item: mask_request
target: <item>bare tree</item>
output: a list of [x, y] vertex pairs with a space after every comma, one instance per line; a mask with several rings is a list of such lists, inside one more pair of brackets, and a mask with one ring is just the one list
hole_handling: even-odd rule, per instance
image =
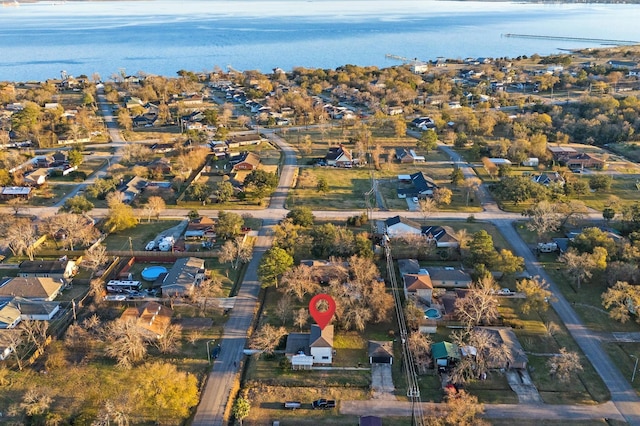
[[302, 301], [305, 295], [317, 292], [320, 287], [317, 281], [312, 275], [312, 268], [303, 264], [301, 264], [285, 272], [282, 277], [281, 282], [283, 288], [286, 292], [295, 296], [298, 301]]
[[559, 354], [550, 358], [547, 363], [549, 370], [551, 376], [555, 377], [562, 382], [565, 383], [569, 381], [572, 374], [583, 370], [579, 355], [575, 352], [569, 352], [565, 347], [559, 349]]
[[495, 294], [495, 285], [492, 278], [488, 277], [481, 280], [473, 285], [464, 297], [456, 299], [455, 306], [458, 317], [465, 325], [469, 329], [474, 326], [481, 324], [490, 324], [498, 318], [498, 304]]
[[489, 422], [477, 417], [484, 412], [484, 406], [478, 403], [477, 397], [469, 394], [463, 390], [451, 390], [447, 389], [445, 397], [445, 403], [443, 408], [438, 408], [442, 412], [428, 418], [426, 425], [429, 426], [488, 426]]
[[47, 339], [48, 321], [26, 320], [22, 321], [20, 327], [24, 335], [30, 343], [32, 343], [39, 351], [43, 348]]
[[437, 203], [431, 198], [425, 198], [427, 199], [423, 199], [419, 200], [419, 208], [425, 220], [427, 219], [434, 213], [438, 210], [437, 205]]
[[294, 320], [294, 325], [298, 326], [300, 330], [306, 325], [308, 320], [309, 316], [308, 310], [304, 308], [299, 308], [296, 312]]
[[86, 250], [82, 260], [82, 266], [91, 271], [96, 272], [108, 261], [108, 257], [107, 253], [106, 246], [98, 244]]
[[593, 256], [589, 253], [578, 253], [574, 248], [570, 248], [567, 252], [563, 253], [559, 258], [560, 262], [565, 263], [566, 267], [566, 271], [568, 275], [576, 280], [577, 288], [580, 289], [582, 281], [591, 277], [592, 273], [596, 266]]
[[486, 374], [491, 368], [502, 368], [508, 361], [511, 355], [509, 348], [503, 344], [499, 344], [496, 338], [489, 331], [479, 328], [473, 328], [466, 330], [458, 330], [453, 333], [453, 341], [461, 348], [466, 349], [467, 355], [453, 369], [451, 373], [452, 380], [456, 383], [465, 383], [476, 380], [482, 375]]
[[25, 254], [32, 260], [34, 259], [34, 244], [36, 241], [36, 232], [32, 220], [25, 218], [16, 218], [6, 230], [5, 229], [4, 237], [7, 244], [14, 256], [19, 256]]
[[161, 353], [168, 354], [173, 353], [177, 353], [179, 349], [180, 338], [182, 337], [182, 327], [178, 324], [170, 324], [166, 329], [164, 333], [161, 337], [154, 341], [154, 345], [159, 349]]
[[46, 413], [49, 409], [53, 401], [53, 399], [48, 395], [39, 391], [33, 388], [26, 392], [21, 403], [20, 402], [20, 407], [28, 417], [39, 415]]
[[432, 341], [430, 337], [424, 334], [418, 332], [414, 332], [409, 335], [407, 342], [408, 347], [411, 352], [414, 361], [419, 370], [423, 372], [426, 370], [431, 362], [431, 347]]
[[285, 325], [287, 320], [291, 315], [292, 310], [291, 305], [291, 297], [287, 294], [286, 294], [278, 300], [277, 304], [275, 309], [279, 319], [280, 319], [283, 326]]
[[560, 228], [561, 218], [557, 210], [557, 205], [546, 201], [541, 201], [533, 207], [523, 212], [523, 215], [527, 215], [530, 219], [526, 225], [527, 229], [534, 232], [542, 238], [546, 238], [548, 234], [556, 231]]
[[120, 367], [128, 368], [140, 361], [145, 357], [147, 350], [142, 332], [137, 326], [134, 321], [117, 320], [108, 324], [104, 330], [104, 335], [107, 344], [106, 353], [108, 356], [116, 359]]
[[117, 426], [129, 426], [129, 416], [127, 412], [127, 404], [120, 404], [116, 405], [113, 401], [107, 400], [98, 414], [97, 419], [90, 426], [109, 426], [113, 424]]
[[269, 324], [265, 324], [254, 335], [251, 341], [251, 347], [267, 354], [272, 354], [275, 350], [284, 336], [288, 334], [284, 327], [274, 327]]
[[156, 218], [157, 221], [162, 211], [166, 210], [166, 205], [165, 200], [158, 196], [152, 196], [148, 198], [147, 202], [144, 207], [145, 211], [148, 216], [148, 223], [153, 214]]

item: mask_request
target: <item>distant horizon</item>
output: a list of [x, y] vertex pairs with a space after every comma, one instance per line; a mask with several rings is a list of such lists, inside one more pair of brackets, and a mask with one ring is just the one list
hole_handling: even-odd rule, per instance
[[[173, 1], [167, 0], [143, 0], [77, 1], [53, 7], [53, 0], [0, 9], [0, 38], [3, 42], [3, 60], [0, 64], [0, 81], [39, 81], [56, 77], [63, 70], [72, 75], [99, 73], [104, 80], [123, 68], [128, 75], [142, 72], [173, 77], [181, 69], [197, 72], [210, 71], [216, 67], [267, 72], [276, 67], [289, 71], [296, 67], [330, 69], [349, 64], [382, 68], [403, 63], [386, 58], [385, 54], [427, 61], [442, 57], [454, 59], [470, 57], [510, 57], [553, 54], [570, 49], [598, 47], [598, 43], [578, 40], [532, 40], [501, 37], [506, 33], [535, 34], [544, 36], [630, 40], [638, 37], [635, 17], [640, 16], [640, 7], [636, 5], [560, 4], [436, 0], [426, 1], [401, 0], [394, 2], [375, 0], [344, 2], [336, 0], [301, 1], [297, 0], [223, 0], [215, 2], [200, 0]], [[140, 7], [140, 1], [153, 2], [153, 8]]]

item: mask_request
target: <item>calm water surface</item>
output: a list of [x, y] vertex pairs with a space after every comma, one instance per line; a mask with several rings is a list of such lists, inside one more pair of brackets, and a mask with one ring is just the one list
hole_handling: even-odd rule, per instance
[[297, 66], [331, 68], [346, 64], [388, 66], [401, 63], [384, 57], [386, 53], [429, 61], [436, 58], [495, 57], [553, 53], [563, 49], [600, 46], [594, 41], [535, 40], [501, 37], [506, 33], [512, 33], [627, 40], [640, 40], [638, 25], [640, 5], [594, 4], [552, 5], [493, 2], [316, 0], [312, 1], [238, 0], [217, 1], [203, 0], [171, 1], [157, 0], [128, 2], [75, 2], [51, 1], [0, 8], [0, 80], [39, 80], [59, 76], [61, 69], [72, 75], [99, 73], [105, 79], [123, 69], [128, 75], [139, 71], [172, 76], [180, 69], [199, 71], [211, 70], [216, 66], [241, 70], [257, 69], [265, 73], [278, 66], [288, 71]]

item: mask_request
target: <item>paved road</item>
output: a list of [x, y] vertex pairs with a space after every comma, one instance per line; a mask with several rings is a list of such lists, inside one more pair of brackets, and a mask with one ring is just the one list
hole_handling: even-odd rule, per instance
[[[484, 404], [485, 412], [483, 417], [497, 419], [569, 420], [574, 421], [608, 418], [612, 420], [625, 421], [612, 402], [608, 402], [600, 405], [562, 405], [518, 404]], [[339, 401], [340, 413], [346, 415], [373, 415], [383, 417], [410, 417], [412, 413], [411, 402], [386, 400], [370, 400], [364, 401]], [[427, 413], [432, 413], [441, 408], [441, 404], [431, 403], [422, 403], [422, 412]]]
[[513, 226], [512, 222], [507, 220], [493, 221], [504, 237], [511, 245], [515, 254], [524, 258], [527, 271], [534, 276], [538, 275], [550, 284], [550, 288], [556, 297], [556, 301], [551, 304], [573, 337], [604, 382], [611, 394], [611, 399], [615, 406], [629, 424], [640, 425], [640, 399], [626, 378], [620, 373], [601, 346], [599, 335], [586, 328], [561, 292], [537, 260], [533, 253], [520, 237]]
[[269, 138], [284, 152], [284, 159], [278, 186], [271, 200], [270, 205], [264, 212], [276, 212], [275, 217], [265, 219], [253, 252], [253, 257], [247, 268], [241, 287], [236, 299], [236, 303], [225, 326], [221, 345], [222, 349], [219, 357], [214, 363], [213, 368], [208, 377], [196, 414], [192, 423], [193, 426], [222, 426], [224, 422], [224, 411], [230, 396], [230, 391], [240, 363], [247, 340], [247, 331], [252, 322], [257, 305], [260, 286], [257, 275], [258, 266], [263, 255], [272, 245], [272, 228], [283, 215], [287, 194], [292, 185], [296, 162], [295, 151], [274, 133], [268, 133]]

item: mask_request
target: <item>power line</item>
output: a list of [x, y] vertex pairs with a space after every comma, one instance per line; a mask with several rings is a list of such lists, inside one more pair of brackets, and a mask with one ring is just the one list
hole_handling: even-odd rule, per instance
[[408, 347], [408, 334], [401, 300], [391, 253], [390, 240], [386, 233], [383, 238], [384, 243], [388, 276], [391, 286], [394, 299], [395, 310], [400, 333], [403, 356], [403, 364], [407, 382], [407, 396], [412, 400], [412, 423], [416, 426], [424, 426], [424, 414], [422, 408], [418, 378], [412, 354]]

